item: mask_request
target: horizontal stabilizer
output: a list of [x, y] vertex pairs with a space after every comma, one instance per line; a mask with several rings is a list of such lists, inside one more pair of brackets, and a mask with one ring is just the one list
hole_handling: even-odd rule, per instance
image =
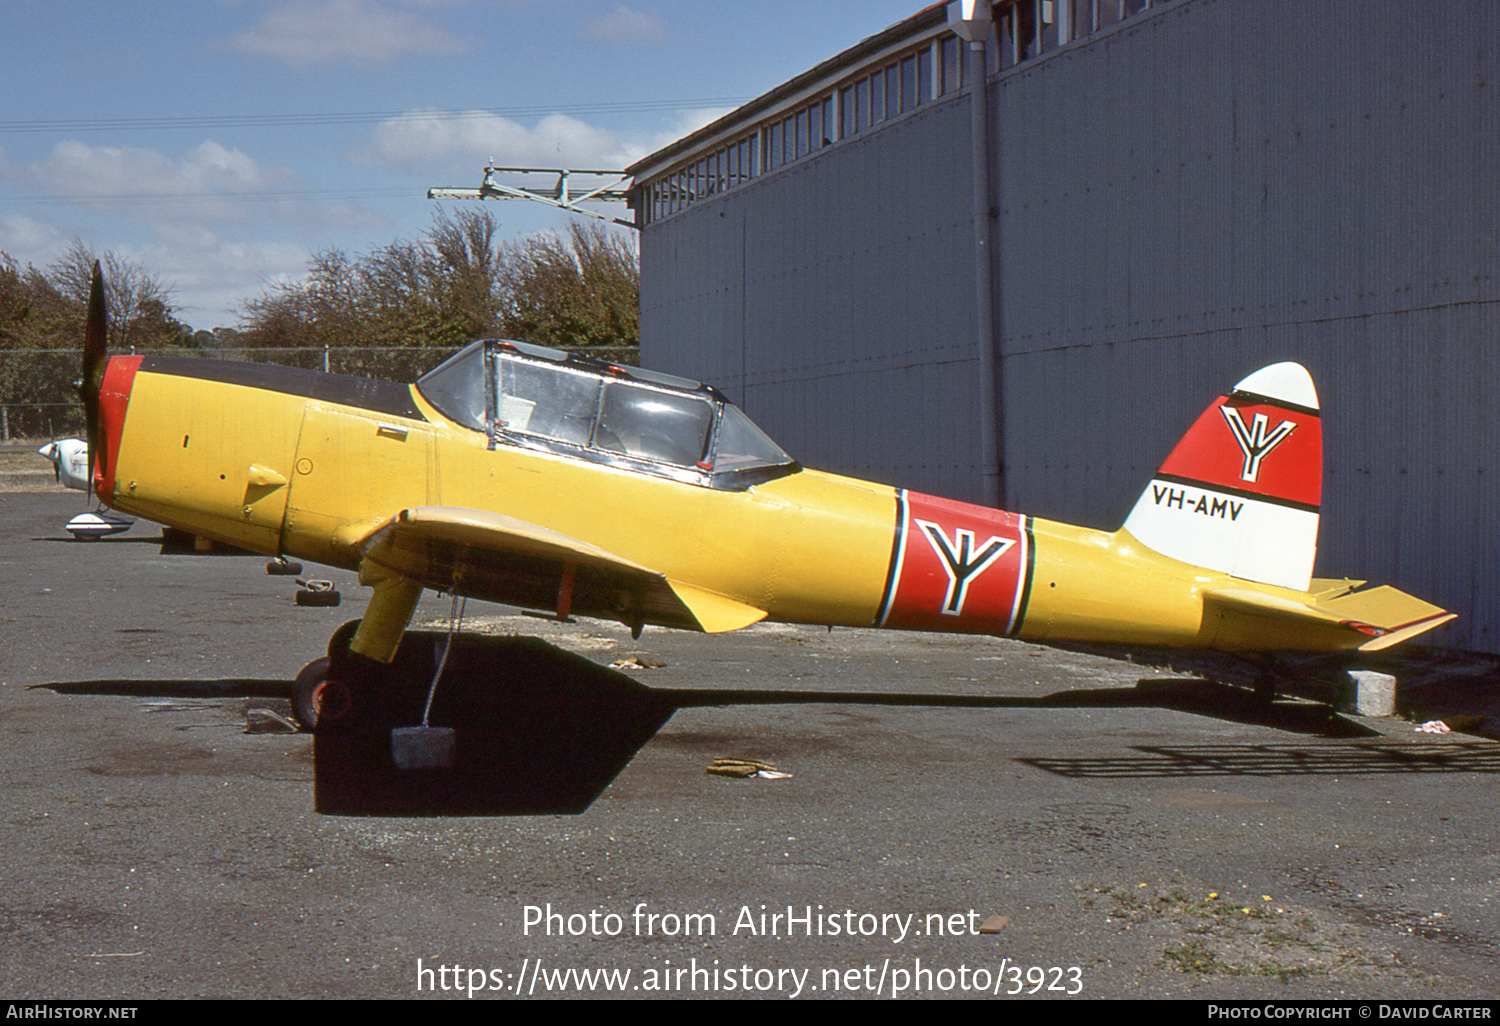
[[1454, 614], [1389, 586], [1382, 586], [1319, 602], [1319, 607], [1341, 617], [1346, 624], [1370, 635], [1370, 639], [1358, 647], [1362, 650], [1371, 651], [1386, 648], [1437, 627], [1455, 618]]
[[1310, 598], [1317, 599], [1329, 599], [1346, 594], [1364, 586], [1367, 582], [1363, 580], [1343, 579], [1319, 579], [1315, 578], [1310, 581], [1307, 591]]
[[[1217, 588], [1205, 594], [1206, 607], [1216, 611], [1221, 620], [1215, 647], [1238, 648], [1268, 647], [1292, 649], [1353, 649], [1373, 651], [1389, 647], [1448, 622], [1456, 615], [1386, 585], [1362, 591], [1343, 589], [1330, 598], [1330, 587], [1300, 596], [1281, 595], [1244, 588]], [[1274, 644], [1239, 643], [1237, 638], [1260, 643], [1271, 641], [1274, 634]], [[1336, 582], [1315, 580], [1314, 585], [1328, 586]]]

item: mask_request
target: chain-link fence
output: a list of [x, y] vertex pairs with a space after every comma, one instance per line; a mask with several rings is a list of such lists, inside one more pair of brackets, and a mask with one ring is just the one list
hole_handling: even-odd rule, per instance
[[[80, 374], [80, 350], [11, 350], [0, 352], [0, 441], [44, 439], [83, 434], [83, 411], [75, 388]], [[156, 355], [271, 363], [333, 373], [410, 382], [459, 350], [445, 347], [327, 347], [319, 348], [184, 350], [156, 350]], [[639, 352], [633, 347], [580, 348], [574, 351], [624, 365], [637, 365]]]

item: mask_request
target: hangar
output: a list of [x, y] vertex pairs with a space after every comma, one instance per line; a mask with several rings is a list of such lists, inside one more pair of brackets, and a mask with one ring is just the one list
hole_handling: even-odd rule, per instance
[[641, 231], [643, 364], [718, 384], [807, 465], [1100, 528], [1116, 528], [1161, 460], [1209, 399], [1258, 366], [1292, 358], [1313, 372], [1325, 413], [1326, 460], [1319, 576], [1366, 575], [1446, 605], [1461, 618], [1434, 637], [1441, 645], [1500, 652], [1500, 399], [1495, 386], [1500, 365], [1500, 7], [1486, 0], [1380, 6], [1325, 0], [1010, 0], [927, 6], [633, 166], [632, 208]]

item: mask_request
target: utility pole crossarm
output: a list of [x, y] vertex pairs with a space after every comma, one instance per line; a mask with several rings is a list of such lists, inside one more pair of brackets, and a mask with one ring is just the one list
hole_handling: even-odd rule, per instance
[[[624, 186], [631, 176], [624, 171], [616, 170], [504, 167], [486, 166], [483, 180], [479, 188], [437, 187], [427, 190], [428, 199], [520, 199], [544, 203], [570, 212], [582, 214], [630, 227], [637, 227], [633, 221], [607, 216], [576, 205], [585, 202], [626, 202], [630, 191]], [[556, 174], [556, 183], [549, 188], [506, 185], [495, 180], [496, 174], [542, 174]], [[569, 175], [605, 176], [617, 178], [614, 182], [575, 193], [569, 189]]]

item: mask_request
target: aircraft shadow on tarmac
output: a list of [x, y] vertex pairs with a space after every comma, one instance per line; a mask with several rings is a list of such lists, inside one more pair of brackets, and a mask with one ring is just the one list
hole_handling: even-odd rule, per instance
[[185, 537], [141, 534], [128, 536], [120, 535], [107, 538], [84, 539], [51, 535], [32, 537], [32, 542], [74, 545], [87, 545], [105, 543], [112, 545], [126, 544], [147, 545], [157, 547], [162, 555], [193, 556], [218, 556], [265, 557], [247, 550], [216, 542], [205, 542], [200, 548], [191, 535]]
[[[349, 815], [504, 815], [582, 813], [678, 709], [723, 706], [806, 704], [992, 709], [1145, 708], [1169, 709], [1328, 739], [1355, 739], [1356, 744], [1242, 744], [1137, 746], [1132, 754], [1083, 758], [1017, 757], [1017, 761], [1066, 777], [1187, 777], [1469, 772], [1500, 772], [1500, 749], [1485, 744], [1369, 744], [1379, 734], [1313, 702], [1262, 702], [1244, 690], [1200, 679], [1142, 680], [1136, 687], [1069, 690], [1038, 697], [745, 689], [652, 688], [614, 670], [532, 638], [467, 638], [455, 648], [432, 699], [430, 724], [453, 729], [454, 748], [448, 762], [435, 768], [400, 769], [393, 754], [393, 730], [421, 723], [443, 635], [412, 631], [391, 676], [343, 715], [315, 731], [315, 796], [319, 812]], [[229, 678], [214, 680], [96, 680], [35, 685], [62, 694], [211, 699], [288, 698], [293, 684], [283, 680]]]
[[105, 542], [110, 545], [123, 544], [144, 544], [161, 545], [160, 539], [156, 537], [119, 536], [106, 539], [82, 539], [78, 538], [53, 536], [32, 536], [31, 541], [37, 543], [76, 545], [93, 545]]

